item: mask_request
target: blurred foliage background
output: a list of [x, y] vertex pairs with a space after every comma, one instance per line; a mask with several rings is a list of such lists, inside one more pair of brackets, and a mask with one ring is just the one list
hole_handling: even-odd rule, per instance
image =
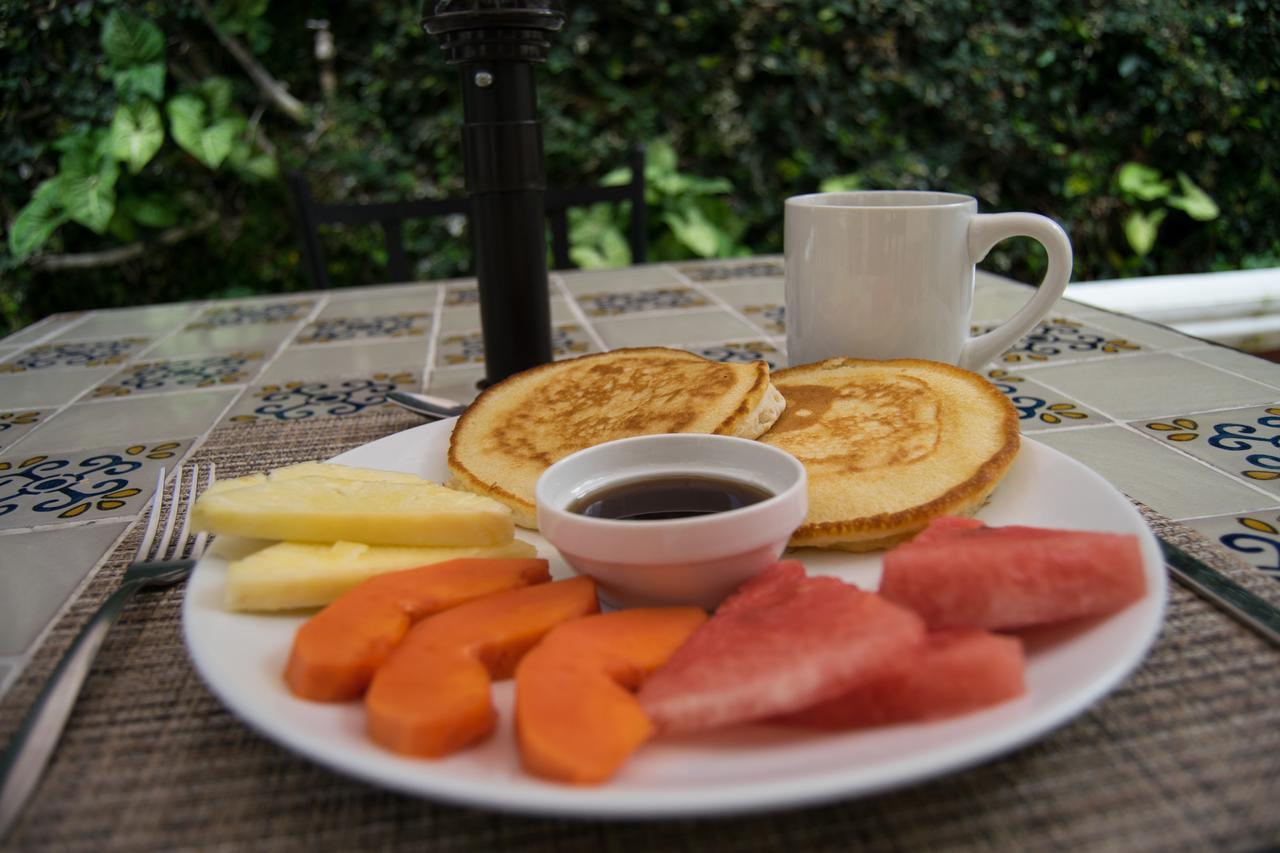
[[[781, 252], [782, 201], [794, 193], [843, 188], [947, 189], [977, 195], [985, 211], [1027, 209], [1052, 215], [1068, 229], [1076, 250], [1075, 280], [1280, 265], [1280, 32], [1280, 8], [1271, 0], [896, 0], [676, 3], [631, 0], [591, 5], [569, 1], [567, 22], [538, 81], [549, 176], [556, 185], [625, 178], [615, 168], [633, 143], [648, 144], [653, 260]], [[303, 168], [323, 201], [462, 194], [459, 84], [412, 2], [269, 3], [265, 0], [18, 2], [0, 3], [0, 218], [7, 232], [0, 258], [0, 333], [63, 310], [304, 289], [283, 171]], [[468, 268], [468, 240], [456, 224], [424, 224], [409, 235], [422, 278], [450, 277]], [[379, 281], [380, 234], [358, 229], [324, 235], [335, 285]], [[574, 222], [575, 259], [584, 266], [627, 262], [620, 214], [598, 209]], [[1030, 241], [1014, 241], [993, 252], [984, 267], [1031, 281], [1044, 262]]]

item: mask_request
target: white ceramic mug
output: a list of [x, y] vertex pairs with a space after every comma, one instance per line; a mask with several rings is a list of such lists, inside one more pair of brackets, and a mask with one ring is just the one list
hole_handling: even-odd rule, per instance
[[[943, 192], [871, 191], [810, 194], [788, 198], [785, 211], [787, 361], [794, 366], [833, 357], [932, 359], [976, 370], [1011, 346], [1049, 311], [1068, 283], [1073, 255], [1067, 235], [1052, 219], [1032, 213], [978, 214], [976, 198]], [[1037, 291], [1018, 312], [998, 327], [974, 338], [969, 335], [976, 265], [996, 243], [1013, 236], [1028, 236], [1043, 244], [1048, 254], [1048, 270]]]

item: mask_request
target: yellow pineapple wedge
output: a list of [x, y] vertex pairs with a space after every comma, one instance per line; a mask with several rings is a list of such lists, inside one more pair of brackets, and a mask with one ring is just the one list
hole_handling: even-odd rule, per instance
[[320, 463], [308, 463], [213, 484], [197, 501], [191, 516], [192, 526], [215, 534], [288, 541], [330, 543], [343, 540], [379, 545], [450, 547], [498, 545], [512, 541], [514, 528], [509, 508], [490, 498], [451, 489], [411, 475]]
[[408, 473], [362, 468], [334, 463], [312, 461], [285, 466], [263, 473], [256, 473], [236, 478], [218, 480], [207, 488], [205, 494], [214, 494], [248, 486], [262, 485], [268, 482], [279, 482], [317, 476], [360, 481], [404, 482], [411, 483], [422, 482], [423, 478]]
[[536, 549], [529, 543], [516, 540], [501, 545], [472, 547], [422, 547], [376, 546], [342, 541], [329, 544], [286, 542], [276, 543], [229, 563], [226, 586], [225, 606], [230, 610], [249, 611], [276, 611], [325, 606], [366, 578], [387, 572], [467, 557], [492, 558], [520, 558], [536, 556]]

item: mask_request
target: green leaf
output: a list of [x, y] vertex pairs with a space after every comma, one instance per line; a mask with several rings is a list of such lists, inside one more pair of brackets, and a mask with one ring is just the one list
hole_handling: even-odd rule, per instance
[[630, 246], [620, 229], [610, 229], [600, 234], [598, 241], [585, 245], [572, 244], [570, 250], [570, 257], [577, 266], [583, 269], [598, 269], [625, 266], [631, 263]]
[[15, 260], [22, 261], [40, 248], [69, 217], [60, 202], [60, 175], [40, 183], [32, 198], [17, 214], [8, 235], [9, 250]]
[[632, 179], [632, 171], [630, 167], [620, 167], [611, 171], [601, 178], [600, 185], [605, 187], [618, 186], [624, 186], [630, 183]]
[[96, 140], [95, 132], [86, 128], [79, 128], [61, 135], [50, 143], [50, 147], [64, 154], [74, 151], [78, 151], [91, 148]]
[[1063, 191], [1066, 198], [1075, 198], [1086, 195], [1094, 191], [1094, 187], [1091, 175], [1080, 173], [1073, 173], [1068, 177], [1064, 183]]
[[819, 192], [834, 192], [855, 191], [863, 189], [863, 178], [857, 173], [828, 177], [819, 184]]
[[102, 49], [115, 67], [122, 68], [154, 62], [162, 58], [164, 51], [164, 37], [162, 31], [148, 19], [114, 8], [108, 15], [104, 24], [101, 36]]
[[632, 263], [632, 256], [629, 242], [620, 229], [611, 229], [604, 234], [601, 243], [604, 259], [607, 265], [611, 267], [625, 266]]
[[682, 212], [672, 212], [664, 214], [663, 221], [669, 226], [679, 242], [700, 257], [715, 257], [720, 244], [720, 231], [696, 208], [692, 207]]
[[160, 195], [152, 195], [143, 197], [133, 196], [120, 200], [121, 211], [136, 223], [150, 228], [165, 228], [176, 224], [180, 210], [179, 205], [167, 197]]
[[172, 136], [179, 146], [210, 168], [217, 169], [232, 151], [233, 144], [244, 123], [242, 119], [224, 119], [206, 127], [205, 120], [205, 104], [197, 97], [190, 95], [181, 95], [170, 100], [167, 106]]
[[198, 146], [198, 139], [205, 126], [205, 103], [199, 98], [192, 95], [179, 95], [169, 100], [166, 109], [169, 118], [171, 134], [180, 147], [192, 154]]
[[677, 155], [672, 145], [667, 140], [655, 140], [648, 146], [646, 160], [646, 181], [653, 181], [658, 179], [663, 175], [675, 172], [677, 168]]
[[1144, 201], [1150, 201], [1166, 197], [1172, 190], [1171, 184], [1163, 179], [1158, 170], [1136, 162], [1127, 162], [1120, 168], [1117, 178], [1117, 183], [1120, 189]]
[[142, 96], [158, 101], [163, 99], [166, 69], [163, 61], [132, 66], [115, 72], [112, 76], [114, 88], [124, 99], [131, 99]]
[[225, 119], [215, 123], [204, 130], [200, 136], [200, 149], [202, 153], [198, 158], [212, 168], [217, 168], [229, 155], [238, 136], [243, 129], [244, 121], [239, 119]]
[[83, 225], [100, 234], [105, 232], [114, 212], [116, 199], [115, 186], [119, 172], [118, 164], [113, 160], [108, 159], [103, 161], [96, 172], [63, 173], [60, 191], [60, 200], [72, 220]]
[[246, 173], [265, 180], [275, 179], [279, 173], [278, 166], [275, 159], [270, 155], [263, 153], [252, 157], [247, 160], [241, 170]]
[[647, 182], [652, 184], [660, 193], [669, 196], [680, 195], [692, 189], [692, 182], [690, 177], [674, 171], [668, 172], [664, 171], [653, 176], [651, 180], [646, 176]]
[[594, 269], [621, 266], [631, 263], [630, 247], [623, 228], [627, 218], [625, 211], [628, 205], [612, 205], [603, 203], [584, 208], [574, 208], [569, 210], [569, 227], [570, 257], [577, 266], [584, 269]]
[[577, 267], [584, 270], [605, 268], [609, 266], [602, 253], [594, 247], [571, 245], [569, 252], [570, 258]]
[[260, 179], [269, 180], [278, 176], [278, 167], [274, 157], [264, 152], [256, 152], [250, 143], [242, 138], [237, 138], [234, 143], [226, 162], [234, 170], [249, 179]]
[[1168, 212], [1162, 209], [1146, 214], [1136, 211], [1130, 214], [1124, 222], [1124, 232], [1131, 247], [1138, 256], [1143, 257], [1147, 255], [1154, 246], [1159, 227]]
[[121, 243], [130, 243], [138, 239], [138, 225], [126, 214], [121, 211], [118, 203], [107, 227], [107, 232]]
[[131, 173], [136, 174], [152, 159], [163, 143], [165, 133], [158, 108], [149, 101], [143, 101], [133, 107], [122, 105], [117, 107], [109, 131], [109, 136], [112, 156], [128, 165]]
[[232, 85], [230, 79], [219, 77], [212, 77], [202, 81], [199, 86], [200, 91], [215, 118], [222, 118], [232, 111]]
[[1181, 210], [1197, 221], [1210, 221], [1216, 219], [1220, 213], [1219, 207], [1208, 194], [1201, 189], [1183, 173], [1179, 171], [1177, 175], [1182, 195], [1171, 196], [1165, 201], [1168, 206]]
[[697, 195], [714, 195], [731, 193], [734, 189], [731, 181], [724, 177], [706, 178], [691, 175], [685, 177], [685, 192]]

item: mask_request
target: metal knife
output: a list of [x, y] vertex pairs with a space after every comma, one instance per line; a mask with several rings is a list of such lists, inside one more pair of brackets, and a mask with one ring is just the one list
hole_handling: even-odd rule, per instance
[[1274, 645], [1280, 646], [1280, 610], [1274, 606], [1173, 544], [1159, 539], [1166, 563], [1174, 578], [1268, 640]]
[[458, 416], [468, 407], [453, 399], [396, 390], [386, 393], [387, 399], [410, 411], [430, 418], [443, 419]]

